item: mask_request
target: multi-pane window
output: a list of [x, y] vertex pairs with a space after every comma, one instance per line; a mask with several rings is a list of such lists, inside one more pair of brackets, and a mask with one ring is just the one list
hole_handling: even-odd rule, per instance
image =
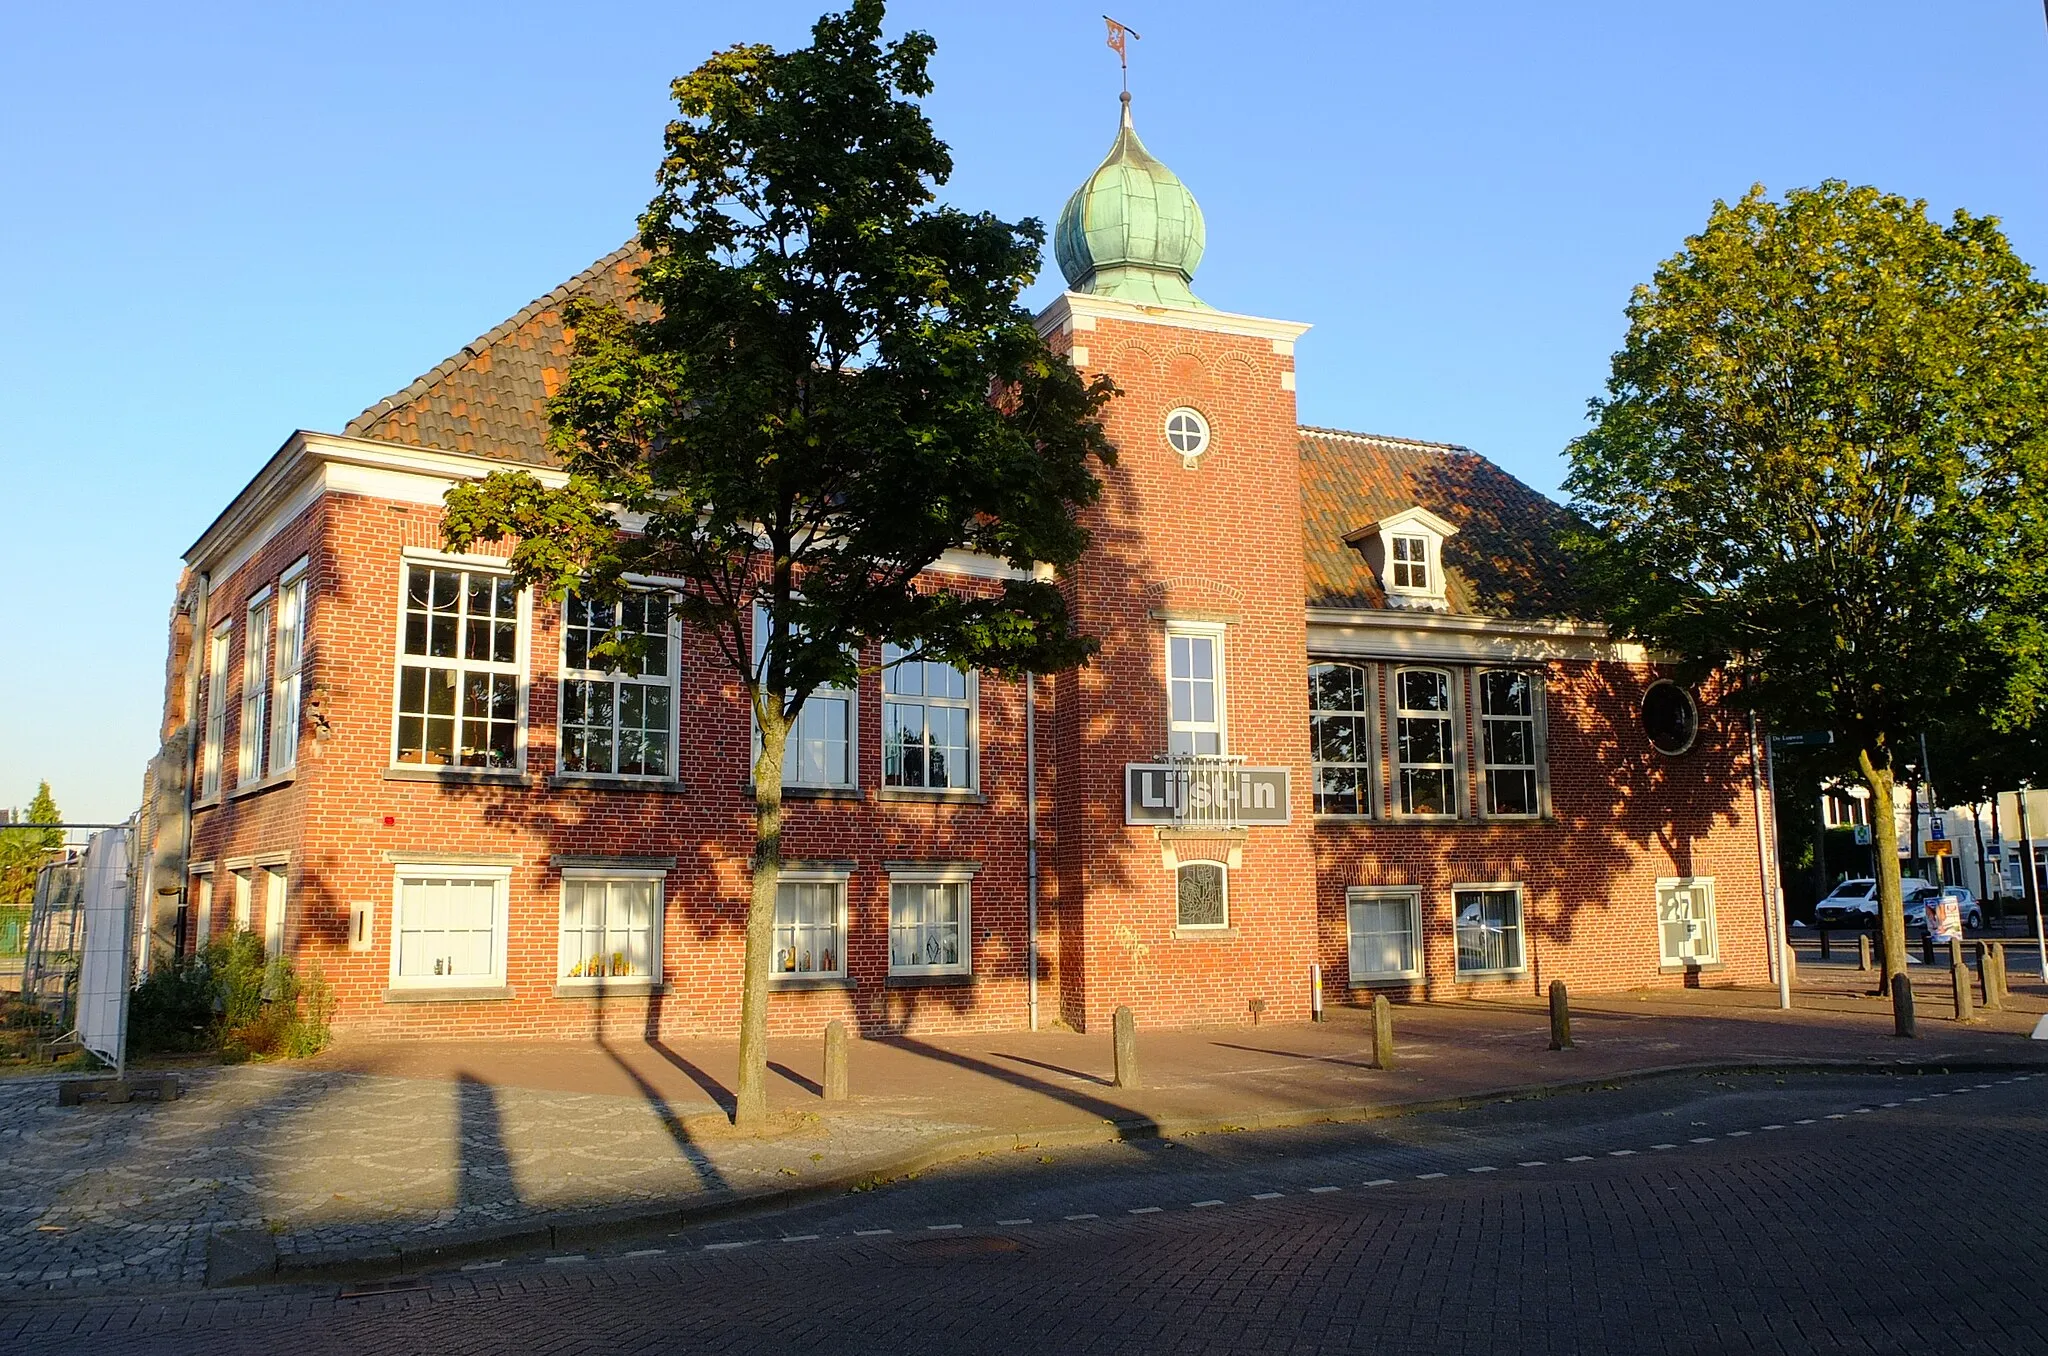
[[283, 865], [270, 865], [258, 869], [258, 877], [263, 887], [264, 928], [265, 958], [274, 959], [284, 954], [287, 901], [287, 871]]
[[773, 976], [784, 979], [831, 978], [845, 976], [844, 933], [845, 880], [783, 880], [778, 885], [774, 937]]
[[1419, 976], [1421, 967], [1419, 895], [1411, 891], [1387, 891], [1354, 889], [1348, 894], [1349, 970], [1353, 983]]
[[1390, 579], [1394, 588], [1407, 591], [1424, 592], [1432, 591], [1429, 560], [1429, 540], [1426, 536], [1397, 534], [1391, 537], [1391, 562]]
[[509, 769], [517, 765], [520, 702], [518, 590], [509, 575], [455, 567], [409, 564], [406, 568], [405, 608], [399, 681], [396, 757], [400, 764]]
[[1223, 863], [1214, 861], [1187, 861], [1179, 863], [1176, 873], [1177, 905], [1177, 926], [1184, 928], [1223, 928], [1228, 926], [1227, 868]]
[[1710, 964], [1719, 960], [1712, 878], [1674, 878], [1657, 881], [1657, 901], [1661, 962], [1668, 966]]
[[1519, 885], [1456, 888], [1453, 893], [1456, 943], [1456, 968], [1460, 976], [1515, 971], [1523, 969], [1522, 895]]
[[281, 773], [295, 766], [300, 720], [306, 589], [305, 567], [303, 561], [283, 576], [277, 594], [272, 685], [272, 712], [268, 772]]
[[1225, 751], [1221, 673], [1221, 635], [1213, 632], [1169, 630], [1167, 634], [1167, 670], [1169, 709], [1169, 756], [1218, 755]]
[[1403, 815], [1450, 816], [1457, 813], [1456, 744], [1453, 719], [1452, 674], [1440, 669], [1400, 668], [1394, 674], [1399, 811]]
[[934, 661], [903, 658], [904, 650], [885, 643], [883, 657], [885, 785], [896, 787], [963, 789], [973, 786], [973, 678], [967, 671]]
[[965, 973], [969, 972], [969, 884], [964, 881], [933, 881], [897, 878], [890, 883], [890, 973], [895, 974], [928, 974]]
[[563, 982], [598, 984], [608, 980], [629, 980], [644, 983], [658, 979], [660, 971], [659, 948], [662, 894], [660, 873], [585, 875], [564, 872], [558, 976]]
[[[790, 726], [785, 749], [783, 779], [786, 785], [813, 787], [850, 787], [856, 783], [853, 750], [855, 693], [852, 689], [819, 687], [812, 692]], [[767, 608], [757, 605], [754, 611], [755, 659], [759, 667], [768, 642], [770, 626]], [[802, 633], [791, 627], [793, 638]]]
[[1372, 809], [1372, 769], [1375, 757], [1369, 712], [1370, 690], [1365, 669], [1351, 664], [1323, 663], [1310, 666], [1311, 745], [1314, 761], [1314, 809], [1317, 814], [1368, 815]]
[[191, 889], [193, 929], [193, 948], [195, 952], [205, 947], [210, 940], [213, 918], [214, 875], [210, 867], [202, 872], [197, 872], [193, 875]]
[[222, 778], [222, 751], [232, 626], [225, 622], [213, 630], [208, 639], [205, 675], [207, 687], [205, 710], [205, 727], [200, 749], [200, 799], [209, 800], [220, 795]]
[[253, 874], [250, 869], [244, 868], [233, 871], [233, 927], [236, 932], [252, 930], [254, 887]]
[[241, 716], [238, 738], [238, 784], [257, 781], [264, 775], [266, 745], [269, 732], [269, 684], [272, 632], [271, 624], [273, 595], [267, 588], [251, 602], [246, 615]]
[[1534, 677], [1525, 672], [1509, 670], [1483, 670], [1478, 673], [1486, 811], [1490, 816], [1534, 816], [1540, 812], [1536, 734], [1536, 690]]
[[397, 879], [393, 932], [392, 982], [399, 987], [454, 987], [502, 985], [505, 971], [505, 897], [510, 873], [485, 873], [466, 868], [440, 871], [429, 869], [402, 872]]
[[[665, 595], [640, 592], [615, 603], [569, 598], [565, 605], [560, 757], [562, 772], [602, 775], [665, 777], [673, 774], [674, 678], [669, 607]], [[624, 661], [607, 660], [597, 652], [608, 638], [633, 646]]]

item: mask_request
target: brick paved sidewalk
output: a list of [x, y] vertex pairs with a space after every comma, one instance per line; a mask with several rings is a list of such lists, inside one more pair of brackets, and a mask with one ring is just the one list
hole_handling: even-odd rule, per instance
[[773, 1134], [740, 1138], [723, 1115], [737, 1052], [731, 1043], [435, 1042], [344, 1046], [313, 1061], [191, 1070], [185, 1099], [171, 1104], [57, 1108], [52, 1079], [0, 1079], [0, 1300], [38, 1293], [191, 1286], [205, 1279], [208, 1239], [218, 1233], [271, 1239], [282, 1258], [430, 1242], [580, 1211], [702, 1201], [826, 1181], [990, 1136], [1084, 1136], [1131, 1128], [1273, 1123], [1329, 1110], [1384, 1107], [1693, 1064], [1822, 1060], [2048, 1062], [2048, 1045], [2023, 1039], [2048, 1003], [2039, 985], [2021, 985], [2013, 1011], [1964, 1027], [1922, 980], [1921, 1040], [1893, 1040], [1888, 1005], [1860, 994], [1870, 978], [1835, 968], [1804, 973], [1795, 1011], [1780, 1013], [1770, 993], [1716, 989], [1600, 997], [1575, 1003], [1575, 1051], [1548, 1052], [1546, 1012], [1538, 1001], [1455, 1003], [1397, 1008], [1399, 1067], [1372, 1071], [1362, 1015], [1344, 1010], [1324, 1024], [1140, 1033], [1141, 1090], [1114, 1089], [1106, 1034], [1026, 1033], [854, 1042], [851, 1101], [829, 1105], [819, 1098], [820, 1043], [771, 1043]]

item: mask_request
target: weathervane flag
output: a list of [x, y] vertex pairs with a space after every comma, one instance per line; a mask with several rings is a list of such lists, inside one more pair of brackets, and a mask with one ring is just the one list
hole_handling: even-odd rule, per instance
[[1125, 87], [1128, 88], [1128, 68], [1127, 39], [1140, 39], [1142, 35], [1104, 14], [1104, 19], [1107, 26], [1107, 45], [1118, 54], [1125, 79]]

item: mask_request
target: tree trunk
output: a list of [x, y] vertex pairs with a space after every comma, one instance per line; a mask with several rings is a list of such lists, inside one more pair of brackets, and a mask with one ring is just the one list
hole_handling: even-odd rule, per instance
[[756, 827], [744, 953], [742, 999], [734, 1123], [739, 1127], [758, 1127], [766, 1120], [766, 1026], [777, 892], [782, 864], [783, 762], [789, 726], [779, 694], [769, 694], [761, 703], [760, 748], [753, 769]]
[[1870, 810], [1874, 863], [1873, 874], [1877, 887], [1883, 992], [1891, 992], [1892, 977], [1905, 974], [1906, 948], [1897, 829], [1893, 795], [1894, 784], [1887, 751], [1866, 747], [1858, 750], [1859, 766], [1871, 795]]

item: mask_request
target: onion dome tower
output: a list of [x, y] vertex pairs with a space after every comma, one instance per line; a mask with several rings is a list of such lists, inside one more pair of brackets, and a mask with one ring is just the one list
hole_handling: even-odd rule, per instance
[[1182, 182], [1144, 147], [1133, 127], [1128, 90], [1122, 95], [1121, 127], [1106, 159], [1066, 202], [1055, 230], [1055, 255], [1071, 290], [1147, 304], [1211, 309], [1191, 292], [1189, 284], [1205, 250], [1204, 220], [1196, 200]]

